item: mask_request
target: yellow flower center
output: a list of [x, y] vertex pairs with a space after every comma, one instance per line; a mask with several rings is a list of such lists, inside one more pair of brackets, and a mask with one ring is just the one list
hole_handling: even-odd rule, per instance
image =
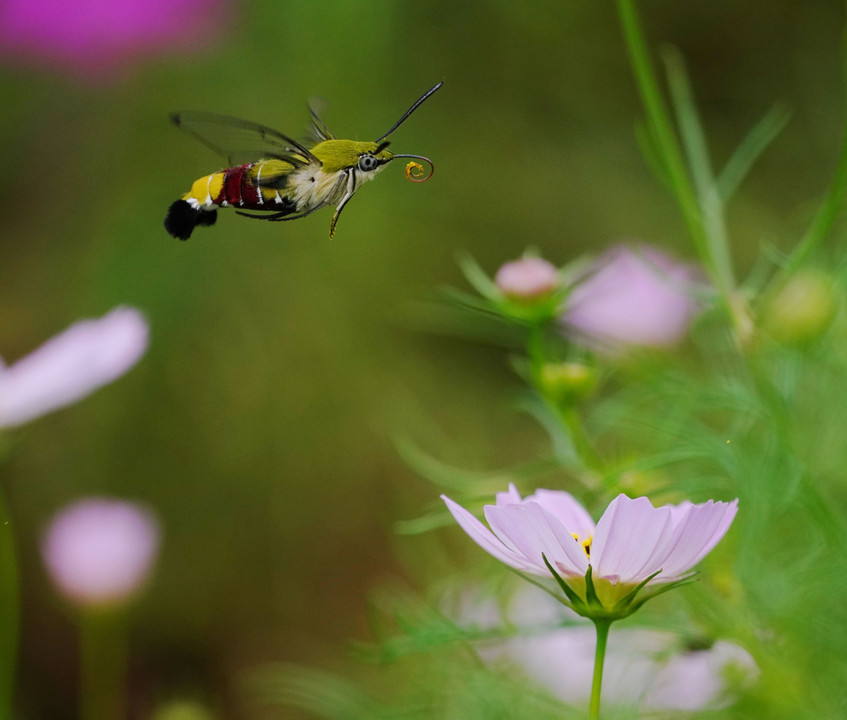
[[593, 537], [589, 536], [581, 541], [577, 533], [571, 533], [573, 538], [582, 546], [585, 552], [586, 556], [590, 559], [590, 550], [591, 544]]

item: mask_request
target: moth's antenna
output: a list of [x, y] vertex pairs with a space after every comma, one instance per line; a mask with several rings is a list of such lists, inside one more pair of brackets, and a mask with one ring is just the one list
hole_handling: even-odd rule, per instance
[[443, 86], [443, 81], [436, 84], [422, 95], [403, 115], [388, 131], [374, 142], [378, 143], [383, 140], [395, 131], [420, 105], [439, 89]]

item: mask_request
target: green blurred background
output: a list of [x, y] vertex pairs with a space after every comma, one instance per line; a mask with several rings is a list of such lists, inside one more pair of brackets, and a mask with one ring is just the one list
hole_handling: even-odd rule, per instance
[[[448, 534], [399, 539], [392, 526], [431, 505], [438, 492], [405, 466], [392, 446], [395, 437], [409, 437], [438, 457], [471, 468], [490, 468], [545, 451], [544, 433], [509, 404], [509, 391], [518, 385], [498, 348], [448, 337], [426, 308], [442, 285], [463, 283], [454, 257], [467, 250], [489, 271], [533, 246], [558, 265], [624, 237], [636, 237], [691, 257], [678, 212], [642, 160], [632, 128], [641, 113], [612, 2], [387, 2], [253, 0], [230, 5], [220, 33], [203, 51], [152, 58], [115, 82], [88, 84], [17, 66], [0, 67], [0, 197], [0, 321], [3, 359], [11, 362], [80, 317], [98, 316], [119, 303], [138, 306], [153, 327], [150, 351], [128, 376], [75, 407], [45, 418], [17, 433], [3, 476], [20, 542], [24, 603], [20, 704], [27, 718], [74, 718], [76, 643], [72, 614], [48, 586], [37, 553], [38, 536], [53, 511], [82, 495], [106, 494], [144, 501], [158, 512], [166, 533], [157, 572], [132, 617], [133, 703], [140, 718], [168, 697], [198, 697], [224, 717], [242, 717], [234, 682], [244, 670], [272, 660], [345, 667], [347, 639], [367, 636], [366, 612], [369, 590], [391, 580], [419, 586], [434, 575], [426, 557]], [[777, 100], [793, 111], [791, 123], [757, 166], [730, 210], [739, 267], [748, 268], [764, 243], [790, 248], [805, 228], [833, 169], [843, 113], [841, 54], [844, 3], [834, 0], [759, 3], [718, 0], [642, 2], [642, 17], [654, 50], [669, 42], [683, 51], [718, 163]], [[417, 96], [439, 79], [446, 83], [393, 137], [393, 150], [430, 156], [436, 175], [422, 186], [405, 181], [399, 163], [363, 189], [345, 211], [334, 240], [328, 240], [329, 210], [291, 224], [254, 223], [226, 212], [184, 244], [171, 239], [161, 226], [166, 208], [198, 177], [218, 169], [221, 161], [166, 120], [173, 110], [200, 109], [241, 116], [298, 136], [307, 123], [306, 100], [319, 95], [328, 102], [322, 117], [337, 136], [368, 140], [382, 134]]]

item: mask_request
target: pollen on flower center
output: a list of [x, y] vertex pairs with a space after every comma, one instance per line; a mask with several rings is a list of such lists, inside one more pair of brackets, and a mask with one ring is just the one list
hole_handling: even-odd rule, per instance
[[589, 536], [581, 541], [577, 533], [571, 533], [572, 537], [582, 546], [587, 556], [590, 560], [590, 549], [592, 540], [592, 536]]

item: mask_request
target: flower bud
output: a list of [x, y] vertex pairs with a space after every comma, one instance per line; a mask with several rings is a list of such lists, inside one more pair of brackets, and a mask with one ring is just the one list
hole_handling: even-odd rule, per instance
[[561, 405], [568, 405], [591, 396], [596, 390], [598, 383], [597, 371], [592, 367], [583, 363], [571, 362], [559, 362], [557, 363], [546, 363], [541, 368], [538, 380], [540, 387], [549, 398]]
[[825, 273], [817, 270], [801, 270], [789, 277], [765, 303], [762, 309], [762, 326], [769, 335], [779, 342], [789, 345], [803, 344], [819, 338], [828, 330], [838, 309], [838, 300], [832, 279]]
[[158, 523], [148, 511], [134, 503], [105, 498], [90, 498], [75, 503], [62, 510], [53, 518], [44, 536], [41, 549], [49, 576], [59, 591], [69, 599], [82, 606], [106, 606], [125, 602], [137, 591], [146, 579], [154, 561], [159, 542]]
[[500, 267], [495, 277], [495, 284], [502, 293], [510, 299], [519, 302], [529, 303], [546, 296], [553, 292], [559, 284], [558, 270], [549, 262], [541, 258], [530, 256], [525, 256], [517, 260], [507, 263]]

